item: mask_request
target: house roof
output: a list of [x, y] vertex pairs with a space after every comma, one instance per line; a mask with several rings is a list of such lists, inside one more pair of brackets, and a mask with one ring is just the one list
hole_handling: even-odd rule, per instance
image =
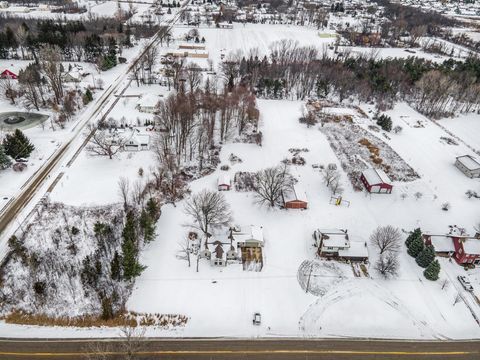
[[225, 173], [220, 176], [219, 175], [218, 182], [218, 186], [225, 185], [231, 186], [231, 179], [229, 174]]
[[143, 107], [155, 107], [159, 101], [159, 96], [149, 93], [142, 95], [142, 97], [137, 101], [137, 105]]
[[464, 156], [457, 157], [457, 161], [458, 161], [469, 170], [476, 170], [480, 169], [480, 164], [476, 159], [469, 155], [462, 155]]
[[324, 238], [322, 243], [324, 247], [348, 247], [350, 242], [347, 232], [343, 230], [337, 229], [319, 229], [318, 231], [320, 235]]
[[472, 238], [468, 238], [463, 241], [463, 247], [466, 254], [475, 255], [480, 255], [480, 239]]
[[263, 231], [263, 227], [254, 225], [249, 225], [249, 226], [242, 228], [241, 231], [234, 234], [235, 239], [240, 242], [253, 241], [257, 242], [262, 243], [264, 242]]
[[354, 258], [352, 257], [363, 258], [368, 258], [368, 250], [366, 242], [360, 241], [350, 241], [349, 247], [344, 249], [339, 249], [338, 254], [342, 257], [349, 257]]
[[283, 194], [284, 202], [297, 201], [307, 202], [307, 199], [305, 191], [298, 185], [297, 184], [284, 191], [283, 190]]
[[455, 250], [454, 244], [451, 237], [449, 236], [436, 235], [432, 235], [431, 237], [430, 235], [430, 240], [435, 249], [436, 252], [454, 252]]
[[363, 175], [368, 183], [368, 184], [372, 185], [383, 184], [390, 184], [391, 181], [387, 175], [383, 170], [379, 169], [370, 168], [362, 172]]

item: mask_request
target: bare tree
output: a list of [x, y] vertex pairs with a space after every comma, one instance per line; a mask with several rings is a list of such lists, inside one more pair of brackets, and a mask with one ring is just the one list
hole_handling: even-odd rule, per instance
[[396, 253], [389, 253], [386, 255], [381, 255], [377, 261], [375, 265], [375, 269], [386, 279], [392, 277], [398, 276], [399, 265], [398, 258]]
[[190, 92], [194, 92], [201, 85], [202, 81], [202, 70], [199, 65], [195, 64], [196, 63], [192, 63], [187, 66], [186, 70], [186, 79], [188, 83], [189, 89]]
[[344, 189], [341, 183], [339, 178], [336, 178], [330, 183], [329, 188], [334, 195], [339, 195], [343, 193]]
[[327, 187], [330, 187], [330, 184], [335, 181], [339, 181], [340, 175], [340, 174], [337, 169], [330, 168], [327, 166], [322, 172], [323, 181]]
[[259, 202], [266, 204], [272, 207], [280, 203], [282, 192], [292, 185], [292, 178], [288, 171], [286, 166], [276, 166], [278, 167], [267, 168], [256, 173], [257, 182], [255, 186], [255, 191]]
[[222, 193], [208, 190], [202, 190], [202, 191], [191, 196], [191, 198], [187, 200], [184, 210], [186, 214], [192, 216], [195, 222], [195, 226], [203, 232], [206, 238], [208, 238], [209, 231], [212, 226], [213, 228], [228, 225], [232, 218], [230, 208], [226, 201], [224, 196]]
[[388, 225], [383, 227], [377, 227], [377, 228], [370, 237], [370, 241], [372, 245], [378, 248], [380, 255], [387, 253], [394, 253], [398, 251], [400, 247], [401, 234], [399, 230], [391, 225]]
[[62, 52], [60, 48], [51, 46], [44, 46], [40, 52], [40, 56], [41, 66], [44, 72], [47, 79], [48, 83], [54, 94], [56, 103], [59, 105], [63, 97], [63, 86], [62, 73], [61, 56]]
[[94, 125], [88, 125], [89, 135], [89, 142], [86, 148], [88, 152], [95, 155], [106, 156], [110, 159], [122, 149], [127, 140], [126, 138], [120, 136], [117, 131], [110, 129], [107, 130]]
[[0, 79], [0, 90], [2, 94], [6, 99], [11, 101], [11, 104], [15, 104], [15, 99], [19, 96], [19, 92], [15, 82], [9, 77], [5, 77]]
[[122, 341], [120, 343], [120, 348], [123, 355], [123, 359], [127, 360], [131, 360], [136, 359], [144, 347], [146, 327], [135, 327], [127, 324], [122, 327], [121, 332]]
[[85, 351], [85, 359], [90, 360], [106, 360], [111, 359], [111, 354], [113, 351], [111, 344], [107, 342], [103, 341], [99, 341], [95, 342], [88, 342]]
[[119, 189], [118, 190], [120, 196], [122, 200], [124, 205], [124, 209], [126, 210], [128, 206], [129, 195], [130, 189], [130, 184], [128, 178], [124, 177], [120, 177], [118, 184]]
[[188, 263], [188, 267], [192, 266], [191, 265], [191, 251], [190, 244], [191, 240], [190, 239], [187, 235], [182, 242], [179, 243], [180, 250], [179, 251], [177, 255], [177, 258], [182, 260], [186, 260]]

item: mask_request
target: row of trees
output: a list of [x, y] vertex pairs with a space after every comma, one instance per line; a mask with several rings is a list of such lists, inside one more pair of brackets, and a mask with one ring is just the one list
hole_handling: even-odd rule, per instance
[[398, 100], [407, 100], [412, 102], [419, 111], [429, 116], [436, 117], [453, 112], [468, 112], [478, 110], [480, 102], [480, 59], [472, 57], [463, 62], [453, 60], [437, 63], [414, 57], [401, 59], [397, 58], [377, 59], [376, 53], [353, 57], [346, 53], [339, 57], [330, 57], [326, 49], [321, 53], [314, 47], [305, 47], [292, 40], [282, 40], [271, 44], [269, 55], [259, 59], [257, 50], [252, 50], [248, 56], [244, 56], [240, 53], [231, 55], [222, 63], [222, 71], [230, 87], [240, 83], [256, 90], [257, 96], [271, 98], [303, 99], [313, 96], [321, 97], [336, 96], [340, 102], [351, 96], [363, 102], [376, 101], [380, 108], [385, 109]]
[[101, 66], [112, 54], [114, 49], [116, 53], [121, 54], [122, 48], [132, 46], [131, 39], [132, 34], [138, 37], [145, 36], [152, 36], [159, 28], [148, 25], [137, 24], [133, 30], [129, 25], [123, 25], [125, 19], [107, 18], [64, 22], [50, 19], [46, 20], [24, 19], [13, 17], [0, 17], [0, 24], [4, 30], [0, 34], [0, 58], [8, 58], [30, 60], [35, 60], [38, 64], [38, 53], [43, 46], [55, 46], [59, 48], [58, 54], [63, 61], [77, 61], [98, 62]]
[[439, 261], [435, 259], [435, 250], [433, 245], [425, 245], [422, 236], [421, 230], [417, 228], [406, 238], [405, 245], [407, 246], [409, 255], [415, 258], [416, 262], [420, 267], [425, 268], [424, 272], [424, 276], [428, 279], [434, 281], [438, 280], [439, 277], [440, 267]]

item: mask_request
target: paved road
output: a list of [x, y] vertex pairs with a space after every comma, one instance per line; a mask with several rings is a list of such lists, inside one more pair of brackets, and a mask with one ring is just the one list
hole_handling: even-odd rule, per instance
[[[87, 141], [82, 142], [79, 147], [75, 148], [77, 144], [75, 140], [81, 136], [85, 127], [90, 121], [100, 114], [105, 118], [120, 98], [116, 98], [114, 104], [104, 111], [109, 101], [121, 87], [129, 74], [151, 46], [159, 41], [159, 40], [178, 20], [185, 7], [189, 4], [190, 0], [185, 0], [182, 4], [182, 8], [178, 11], [176, 15], [153, 36], [150, 42], [143, 50], [137, 58], [132, 61], [130, 65], [123, 74], [119, 75], [109, 87], [104, 91], [90, 111], [82, 117], [82, 119], [72, 130], [71, 136], [41, 168], [29, 180], [28, 184], [22, 190], [6, 207], [0, 215], [0, 235], [12, 222], [19, 213], [24, 209], [51, 174], [59, 165], [65, 162], [72, 149], [76, 150], [72, 157], [66, 166], [70, 166], [85, 145]], [[2, 250], [0, 254], [0, 259], [7, 254]], [[129, 82], [124, 87], [121, 93], [122, 95], [128, 86]]]
[[[401, 359], [450, 360], [480, 360], [480, 341], [470, 341], [452, 342], [448, 341], [428, 342], [352, 340], [299, 340], [283, 339], [261, 340], [233, 340], [147, 339], [142, 342], [139, 353], [134, 359], [217, 360], [304, 360], [310, 359], [355, 360], [385, 359], [392, 360]], [[66, 359], [70, 360], [79, 359], [85, 359], [92, 348], [92, 340], [16, 340], [0, 339], [0, 360], [33, 359]], [[123, 359], [122, 352], [122, 345], [119, 340], [107, 340], [99, 342], [101, 349], [108, 349], [108, 359]]]

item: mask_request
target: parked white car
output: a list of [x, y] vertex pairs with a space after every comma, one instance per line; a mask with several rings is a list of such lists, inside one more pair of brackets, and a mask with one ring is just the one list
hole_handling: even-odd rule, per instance
[[464, 276], [457, 276], [458, 280], [462, 285], [462, 287], [466, 290], [470, 292], [473, 292], [473, 288], [471, 284], [468, 279]]

